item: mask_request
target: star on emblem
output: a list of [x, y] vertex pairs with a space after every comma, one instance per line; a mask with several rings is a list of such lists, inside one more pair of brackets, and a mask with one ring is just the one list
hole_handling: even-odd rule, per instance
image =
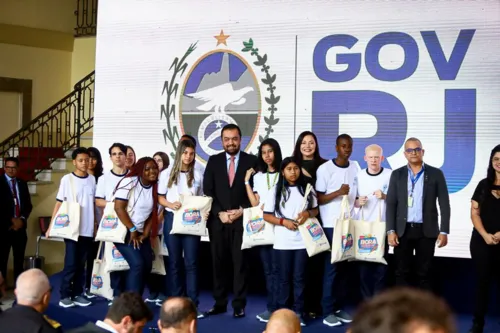
[[213, 37], [217, 39], [217, 43], [216, 47], [217, 46], [221, 44], [225, 44], [223, 45], [227, 46], [227, 42], [225, 41], [231, 36], [229, 35], [225, 35], [222, 29], [220, 33], [218, 36], [215, 36]]
[[219, 119], [216, 123], [216, 129], [222, 128], [222, 124]]

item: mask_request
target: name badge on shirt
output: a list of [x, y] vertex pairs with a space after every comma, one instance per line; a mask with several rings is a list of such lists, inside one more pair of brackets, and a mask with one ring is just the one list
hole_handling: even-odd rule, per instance
[[17, 206], [18, 204], [17, 198], [13, 198], [14, 200], [14, 205]]
[[410, 196], [408, 198], [408, 207], [413, 207], [413, 198], [414, 197]]

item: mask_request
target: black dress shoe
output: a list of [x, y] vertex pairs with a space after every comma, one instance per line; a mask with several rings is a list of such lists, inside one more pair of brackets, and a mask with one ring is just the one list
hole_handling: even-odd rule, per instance
[[233, 314], [234, 318], [241, 318], [245, 317], [245, 309], [243, 308], [235, 308]]
[[222, 306], [215, 306], [213, 307], [205, 313], [205, 317], [208, 316], [216, 315], [220, 314], [225, 313], [227, 312], [227, 308]]

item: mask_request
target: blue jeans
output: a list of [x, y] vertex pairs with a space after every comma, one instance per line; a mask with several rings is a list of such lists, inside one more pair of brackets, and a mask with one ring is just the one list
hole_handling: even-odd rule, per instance
[[267, 295], [267, 310], [272, 313], [277, 309], [277, 297], [278, 289], [277, 291], [278, 268], [276, 262], [276, 258], [275, 251], [272, 245], [267, 246], [260, 246], [260, 256], [262, 261], [265, 279], [266, 283]]
[[[168, 275], [162, 275], [150, 273], [148, 277], [147, 284], [150, 294], [150, 296], [153, 295], [157, 296], [162, 299], [167, 297], [169, 288], [168, 287]], [[168, 268], [168, 257], [163, 255], [164, 264], [166, 269]], [[158, 238], [161, 239], [161, 235], [159, 235]]]
[[134, 249], [133, 245], [129, 244], [130, 234], [128, 232], [124, 243], [114, 243], [117, 249], [122, 255], [129, 265], [130, 269], [124, 272], [125, 282], [125, 291], [129, 291], [136, 292], [142, 295], [144, 290], [145, 285], [147, 278], [151, 272], [152, 266], [153, 254], [149, 238], [144, 239], [139, 249]]
[[[168, 275], [170, 279], [171, 295], [175, 297], [184, 295], [184, 284], [187, 297], [191, 299], [196, 306], [198, 306], [199, 300], [198, 277], [197, 279], [198, 254], [201, 236], [175, 234], [171, 235], [173, 220], [173, 212], [166, 211], [164, 227], [164, 240], [169, 252], [168, 265]], [[182, 269], [185, 273], [185, 279], [182, 274]]]
[[93, 238], [91, 237], [84, 237], [80, 236], [77, 242], [67, 239], [64, 240], [65, 244], [65, 249], [64, 266], [62, 274], [62, 280], [60, 288], [60, 293], [61, 299], [78, 296], [83, 293], [84, 284], [85, 266], [88, 252], [92, 246]]
[[308, 257], [307, 253], [305, 249], [299, 250], [275, 250], [276, 262], [279, 266], [278, 285], [278, 292], [277, 303], [279, 308], [286, 308], [289, 302], [291, 285], [293, 282], [293, 295], [294, 293], [293, 309], [297, 314], [302, 314], [304, 309], [304, 296], [306, 268]]
[[[365, 300], [370, 298], [379, 293], [385, 288], [386, 284], [386, 279], [387, 265], [382, 264], [362, 261], [357, 262], [358, 266], [360, 281], [360, 291], [362, 296]], [[387, 261], [389, 247], [386, 242], [384, 257]]]
[[[323, 316], [326, 317], [338, 310], [341, 310], [344, 305], [345, 300], [347, 296], [348, 284], [348, 273], [349, 263], [346, 261], [331, 264], [331, 256], [326, 254], [324, 263], [325, 267], [323, 281], [323, 289], [322, 304]], [[332, 245], [333, 229], [324, 227], [324, 232], [330, 243]]]

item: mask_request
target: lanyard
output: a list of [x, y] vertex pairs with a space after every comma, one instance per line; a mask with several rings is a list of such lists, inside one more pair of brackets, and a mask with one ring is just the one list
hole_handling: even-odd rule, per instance
[[414, 187], [415, 189], [415, 184], [416, 184], [423, 173], [424, 172], [424, 168], [422, 165], [422, 169], [417, 173], [416, 177], [413, 176], [413, 173], [410, 168], [409, 171], [409, 172], [411, 183], [412, 183], [411, 196], [413, 195]]

